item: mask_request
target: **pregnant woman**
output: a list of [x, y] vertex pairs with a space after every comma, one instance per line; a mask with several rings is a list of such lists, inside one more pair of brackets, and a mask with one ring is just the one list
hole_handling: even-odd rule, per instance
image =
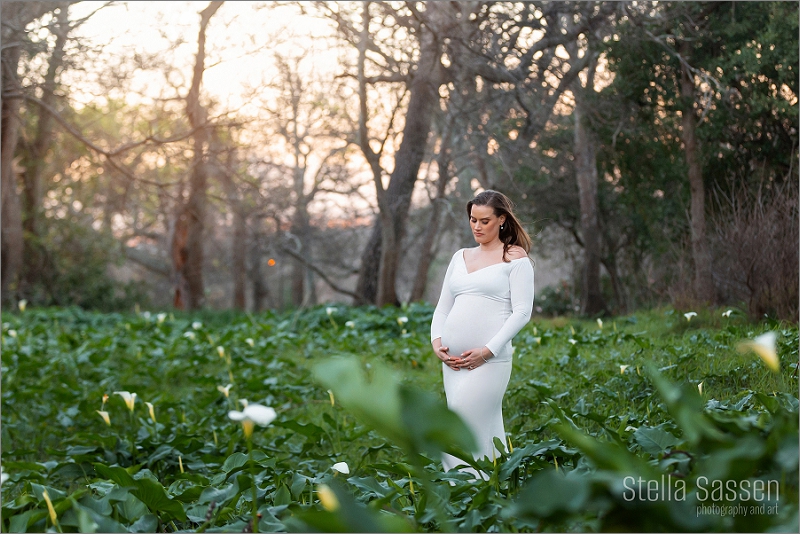
[[[511, 201], [501, 193], [487, 189], [467, 204], [470, 225], [478, 247], [458, 250], [453, 256], [447, 269], [441, 294], [432, 319], [431, 336], [434, 353], [442, 362], [443, 378], [448, 407], [459, 415], [471, 429], [478, 445], [474, 458], [497, 457], [493, 441], [496, 436], [505, 443], [502, 403], [512, 369], [512, 338], [529, 320], [532, 311], [534, 291], [534, 272], [527, 254], [531, 248], [531, 239], [513, 214]], [[446, 453], [443, 457], [444, 470], [450, 470], [462, 462]], [[466, 469], [475, 476], [480, 476], [472, 469]]]

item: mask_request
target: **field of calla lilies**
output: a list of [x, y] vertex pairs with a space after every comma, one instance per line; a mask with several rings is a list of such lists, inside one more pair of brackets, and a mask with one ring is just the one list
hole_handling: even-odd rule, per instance
[[[507, 438], [498, 457], [471, 460], [471, 434], [444, 403], [440, 367], [429, 344], [430, 305], [412, 305], [401, 309], [341, 306], [254, 315], [216, 312], [190, 315], [159, 313], [103, 314], [71, 309], [23, 309], [2, 315], [2, 526], [4, 532], [148, 532], [337, 531], [341, 532], [706, 531], [798, 531], [798, 326], [766, 319], [754, 324], [737, 310], [657, 310], [597, 321], [535, 318], [515, 339], [514, 369], [504, 405]], [[441, 469], [441, 451], [457, 455], [486, 475], [484, 481]]]

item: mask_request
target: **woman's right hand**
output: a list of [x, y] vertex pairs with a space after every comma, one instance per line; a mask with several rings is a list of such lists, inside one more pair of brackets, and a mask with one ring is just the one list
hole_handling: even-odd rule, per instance
[[455, 371], [461, 370], [457, 363], [458, 358], [453, 358], [448, 352], [450, 347], [442, 346], [438, 338], [433, 344], [434, 351], [438, 358], [449, 367]]

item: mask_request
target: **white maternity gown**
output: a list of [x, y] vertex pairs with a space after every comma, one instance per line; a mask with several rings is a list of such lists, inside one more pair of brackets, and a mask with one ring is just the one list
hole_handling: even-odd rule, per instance
[[[464, 258], [464, 248], [454, 254], [447, 269], [441, 294], [434, 313], [431, 326], [431, 341], [440, 338], [443, 346], [449, 347], [448, 353], [457, 358], [466, 350], [487, 346], [494, 356], [474, 370], [462, 369], [456, 372], [442, 362], [443, 378], [448, 407], [463, 419], [475, 436], [478, 448], [473, 455], [477, 459], [487, 456], [491, 459], [497, 456], [493, 442], [494, 436], [506, 443], [502, 411], [502, 400], [508, 384], [512, 367], [512, 349], [511, 340], [529, 320], [532, 311], [534, 292], [534, 272], [529, 257], [525, 257], [488, 266], [469, 273]], [[443, 454], [443, 464], [445, 472], [464, 462], [448, 454]], [[477, 476], [482, 476], [469, 468], [463, 470]]]

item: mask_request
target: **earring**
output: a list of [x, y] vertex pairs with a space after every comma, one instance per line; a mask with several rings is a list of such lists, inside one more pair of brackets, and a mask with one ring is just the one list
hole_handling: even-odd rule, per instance
[[504, 224], [501, 224], [500, 227], [501, 232], [504, 228]]

